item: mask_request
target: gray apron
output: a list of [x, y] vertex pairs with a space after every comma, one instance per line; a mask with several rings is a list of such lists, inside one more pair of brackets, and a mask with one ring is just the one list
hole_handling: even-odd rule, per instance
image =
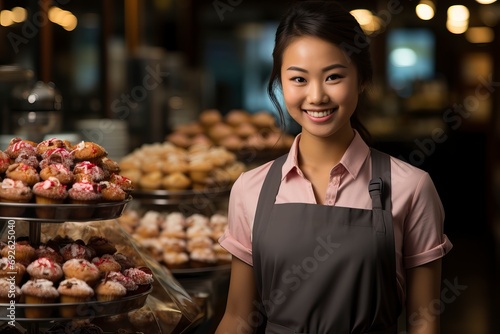
[[395, 250], [391, 210], [390, 161], [388, 155], [372, 149], [372, 179], [367, 187], [372, 199], [372, 210], [301, 203], [274, 204], [281, 181], [281, 172], [286, 155], [276, 159], [269, 170], [260, 193], [253, 229], [253, 263], [257, 287], [261, 299], [257, 305], [263, 316], [261, 330], [268, 334], [308, 333], [313, 334], [381, 333], [386, 334], [397, 334], [397, 323], [401, 308], [397, 291]]

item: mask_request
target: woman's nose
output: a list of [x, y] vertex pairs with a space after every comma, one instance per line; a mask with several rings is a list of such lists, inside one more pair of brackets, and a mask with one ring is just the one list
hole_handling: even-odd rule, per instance
[[328, 102], [329, 100], [329, 96], [327, 95], [325, 90], [323, 86], [319, 83], [311, 83], [309, 87], [308, 94], [308, 100], [307, 102], [311, 104], [323, 104]]

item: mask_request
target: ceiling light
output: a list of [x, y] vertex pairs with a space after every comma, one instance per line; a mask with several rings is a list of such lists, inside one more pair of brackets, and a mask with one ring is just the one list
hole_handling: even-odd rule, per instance
[[422, 20], [429, 20], [433, 18], [435, 13], [435, 7], [433, 2], [428, 0], [422, 0], [416, 7], [416, 13], [418, 17]]
[[477, 3], [482, 4], [491, 4], [497, 1], [495, 0], [476, 0]]
[[453, 5], [448, 8], [447, 12], [448, 16], [448, 20], [455, 21], [465, 21], [469, 19], [470, 15], [470, 13], [467, 7], [462, 5]]

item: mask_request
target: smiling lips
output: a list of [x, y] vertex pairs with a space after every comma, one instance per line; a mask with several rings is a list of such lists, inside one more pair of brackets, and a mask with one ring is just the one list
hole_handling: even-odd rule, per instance
[[328, 110], [316, 111], [304, 110], [308, 115], [314, 118], [322, 118], [326, 117], [330, 115], [334, 112], [334, 109], [326, 109]]

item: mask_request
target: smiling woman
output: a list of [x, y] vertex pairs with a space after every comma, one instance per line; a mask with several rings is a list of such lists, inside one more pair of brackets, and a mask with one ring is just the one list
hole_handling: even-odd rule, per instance
[[443, 232], [444, 212], [433, 182], [427, 173], [400, 160], [369, 147], [361, 135], [363, 128], [356, 119], [359, 98], [372, 78], [368, 44], [360, 48], [358, 42], [365, 39], [355, 17], [334, 1], [302, 1], [294, 4], [285, 15], [277, 28], [272, 69], [268, 90], [283, 120], [285, 115], [274, 93], [281, 90], [287, 113], [302, 127], [288, 154], [242, 174], [232, 187], [228, 215], [228, 228], [219, 241], [233, 256], [227, 307], [216, 333], [221, 334], [258, 329], [270, 334], [305, 333], [373, 333], [394, 334], [398, 332], [398, 319], [406, 302], [407, 325], [409, 332], [432, 334], [439, 332], [439, 317], [427, 318], [421, 311], [440, 298], [441, 258], [453, 247]]

